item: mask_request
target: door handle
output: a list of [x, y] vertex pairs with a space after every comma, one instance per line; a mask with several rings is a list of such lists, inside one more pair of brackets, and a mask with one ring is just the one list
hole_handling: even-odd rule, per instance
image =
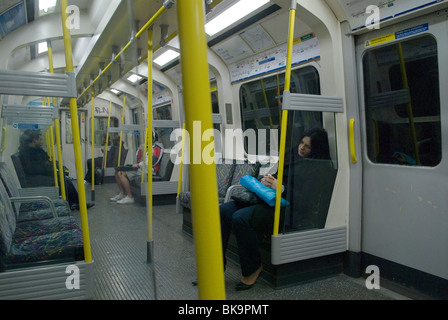
[[354, 131], [355, 119], [350, 119], [349, 128], [350, 147], [351, 159], [352, 163], [357, 163], [356, 153], [355, 142]]

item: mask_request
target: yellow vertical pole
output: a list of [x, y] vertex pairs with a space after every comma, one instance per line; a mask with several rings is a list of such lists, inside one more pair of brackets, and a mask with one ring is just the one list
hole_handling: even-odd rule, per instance
[[[147, 171], [147, 183], [148, 185], [146, 198], [147, 200], [147, 212], [148, 230], [147, 253], [147, 262], [151, 263], [154, 259], [153, 223], [153, 193], [152, 170], [152, 133], [153, 127], [152, 123], [153, 119], [153, 110], [152, 106], [153, 102], [153, 77], [152, 75], [153, 71], [152, 67], [153, 59], [153, 29], [151, 26], [148, 30], [148, 90], [147, 113], [147, 124], [145, 140], [145, 151], [143, 155], [144, 160], [146, 156], [146, 148], [148, 153], [147, 162], [148, 162]], [[152, 268], [154, 294], [157, 300], [157, 290], [155, 268]]]
[[[149, 148], [148, 147], [148, 128], [145, 129], [144, 143], [144, 147], [142, 151], [142, 160], [144, 164], [146, 161], [146, 153], [147, 153]], [[144, 179], [146, 170], [145, 166], [142, 166], [141, 184], [145, 183], [144, 182]]]
[[[269, 104], [267, 97], [265, 88], [263, 79], [260, 80], [261, 86], [261, 87], [263, 94], [266, 108], [270, 109]], [[272, 116], [269, 110], [269, 116], [270, 128], [273, 129], [273, 125]]]
[[[148, 79], [147, 83], [148, 87], [147, 116], [147, 125], [146, 136], [148, 156], [147, 179], [148, 188], [147, 189], [147, 205], [148, 227], [148, 244], [153, 240], [152, 219], [153, 209], [153, 193], [152, 186], [153, 188], [152, 177], [152, 135], [153, 125], [152, 127], [153, 115], [153, 110], [152, 106], [153, 102], [153, 94], [152, 96], [153, 88], [152, 68], [153, 54], [153, 29], [152, 27], [148, 29]], [[146, 155], [145, 151], [144, 158]], [[146, 150], [146, 144], [145, 147]]]
[[108, 145], [109, 143], [109, 134], [108, 130], [110, 126], [111, 112], [112, 105], [110, 101], [108, 116], [108, 119], [106, 137], [106, 144], [104, 154], [104, 169], [106, 168], [107, 164]]
[[56, 187], [60, 187], [59, 186], [57, 175], [57, 172], [56, 157], [54, 143], [54, 133], [53, 126], [51, 125], [49, 130], [51, 150], [53, 162], [53, 169], [55, 184]]
[[185, 142], [185, 138], [186, 124], [184, 123], [182, 131], [181, 140], [181, 151], [179, 173], [178, 189], [177, 196], [178, 198], [181, 191], [182, 182], [183, 174], [183, 162], [184, 154]]
[[[58, 169], [60, 185], [61, 195], [63, 200], [66, 200], [66, 195], [64, 179], [63, 164], [62, 152], [60, 134], [60, 130], [59, 119], [56, 117], [54, 120], [54, 126], [56, 139], [56, 143], [58, 158]], [[49, 69], [50, 73], [54, 73], [53, 57], [52, 52], [52, 44], [49, 39], [47, 42], [48, 51], [49, 65]], [[57, 106], [57, 100], [53, 96], [53, 107], [56, 108]]]
[[[209, 165], [202, 162], [202, 154], [198, 155], [192, 152], [190, 158], [195, 158], [199, 163], [190, 162], [191, 192], [191, 199], [193, 219], [193, 229], [198, 275], [199, 299], [225, 299], [225, 292], [222, 248], [216, 170], [215, 162]], [[183, 81], [185, 108], [186, 127], [192, 138], [193, 144], [197, 143], [201, 153], [207, 145], [202, 139], [203, 132], [213, 129], [209, 74], [206, 37], [204, 27], [204, 13], [203, 0], [178, 0], [178, 21], [182, 60], [181, 64]]]
[[46, 142], [45, 140], [46, 146], [47, 151], [46, 149], [46, 151], [50, 161], [54, 161], [52, 159], [51, 147], [50, 143], [49, 130], [50, 129], [47, 129], [45, 133]]
[[91, 140], [92, 146], [91, 167], [91, 200], [95, 202], [95, 149], [95, 127], [94, 123], [95, 118], [94, 93], [94, 88], [93, 86], [91, 91], [92, 93], [91, 122]]
[[[82, 234], [83, 232], [84, 258], [86, 263], [92, 262], [91, 248], [86, 201], [84, 179], [82, 160], [81, 143], [80, 137], [77, 104], [77, 98], [70, 98], [70, 104], [71, 122], [73, 134], [73, 140], [75, 159], [75, 163], [77, 174], [77, 181], [79, 200]], [[66, 66], [66, 72], [74, 72], [71, 41], [70, 32], [66, 23], [68, 20], [67, 5], [67, 0], [61, 0], [61, 9], [63, 33], [65, 50]]]
[[[123, 137], [123, 130], [121, 130], [120, 135], [119, 149], [118, 162], [118, 166], [122, 165], [121, 164], [122, 145]], [[125, 109], [126, 99], [126, 95], [124, 95], [123, 104], [122, 113], [121, 126], [125, 125], [124, 124], [125, 118]]]
[[58, 164], [59, 176], [60, 186], [62, 198], [64, 200], [66, 200], [66, 193], [64, 175], [63, 163], [62, 152], [61, 143], [60, 130], [59, 119], [54, 119], [55, 129], [56, 143], [57, 147], [58, 159]]
[[[416, 161], [417, 165], [421, 165], [419, 150], [417, 140], [417, 135], [415, 125], [415, 121], [411, 102], [406, 103], [406, 108], [409, 120], [410, 127], [415, 153]], [[409, 85], [403, 51], [401, 43], [398, 43], [397, 47], [400, 63], [400, 69], [402, 78], [403, 88], [409, 90]]]
[[[278, 175], [276, 195], [276, 200], [274, 222], [273, 232], [273, 236], [278, 236], [279, 232], [280, 211], [282, 187], [283, 179], [284, 167], [285, 153], [286, 137], [288, 118], [288, 110], [283, 110], [282, 115], [281, 135], [280, 140], [279, 162], [278, 165]], [[290, 91], [291, 78], [292, 58], [294, 31], [296, 10], [297, 4], [296, 0], [292, 0], [291, 3], [289, 23], [289, 33], [288, 42], [287, 57], [285, 77], [285, 85], [284, 92]]]

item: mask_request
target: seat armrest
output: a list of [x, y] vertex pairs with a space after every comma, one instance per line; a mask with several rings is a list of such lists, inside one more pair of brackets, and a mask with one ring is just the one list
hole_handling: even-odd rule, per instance
[[228, 202], [232, 200], [231, 197], [232, 195], [236, 194], [241, 191], [245, 190], [246, 188], [241, 185], [232, 185], [227, 189], [224, 201], [224, 203]]
[[49, 197], [45, 196], [33, 196], [29, 197], [12, 197], [8, 199], [12, 202], [17, 202], [24, 203], [38, 201], [45, 201], [49, 206], [52, 212], [54, 218], [57, 218], [58, 216], [53, 202]]
[[51, 199], [55, 200], [59, 199], [59, 188], [55, 187], [34, 187], [32, 188], [23, 188], [19, 189], [19, 193], [20, 197], [30, 197], [41, 196], [44, 194]]

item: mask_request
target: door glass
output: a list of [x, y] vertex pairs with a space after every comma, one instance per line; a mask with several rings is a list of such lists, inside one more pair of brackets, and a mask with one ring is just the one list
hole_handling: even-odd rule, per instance
[[441, 160], [441, 134], [439, 80], [437, 42], [432, 36], [425, 36], [372, 50], [366, 53], [363, 59], [367, 150], [368, 158], [374, 163], [414, 166], [426, 166], [433, 167], [439, 164]]

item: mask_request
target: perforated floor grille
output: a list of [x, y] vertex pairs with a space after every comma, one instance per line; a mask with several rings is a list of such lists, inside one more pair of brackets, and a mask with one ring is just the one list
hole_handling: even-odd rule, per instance
[[[196, 279], [195, 257], [193, 239], [182, 231], [182, 215], [176, 213], [175, 205], [155, 206], [153, 210], [154, 222], [153, 232], [154, 246], [154, 263], [147, 264], [147, 229], [146, 206], [139, 204], [118, 205], [108, 200], [116, 194], [117, 187], [113, 184], [95, 186], [96, 198], [96, 206], [88, 210], [92, 252], [95, 268], [95, 281], [93, 293], [93, 300], [176, 300], [198, 300], [198, 288], [192, 286], [191, 281]], [[241, 275], [238, 265], [230, 261], [227, 266], [225, 277], [227, 299], [234, 300], [312, 299], [373, 300], [397, 298], [386, 290], [375, 291], [366, 289], [363, 281], [356, 281], [344, 275], [339, 275], [334, 277], [284, 289], [274, 289], [261, 280], [250, 290], [242, 292], [235, 292], [234, 287]], [[86, 185], [88, 202], [90, 199], [90, 186]], [[154, 290], [154, 273], [157, 291]]]

